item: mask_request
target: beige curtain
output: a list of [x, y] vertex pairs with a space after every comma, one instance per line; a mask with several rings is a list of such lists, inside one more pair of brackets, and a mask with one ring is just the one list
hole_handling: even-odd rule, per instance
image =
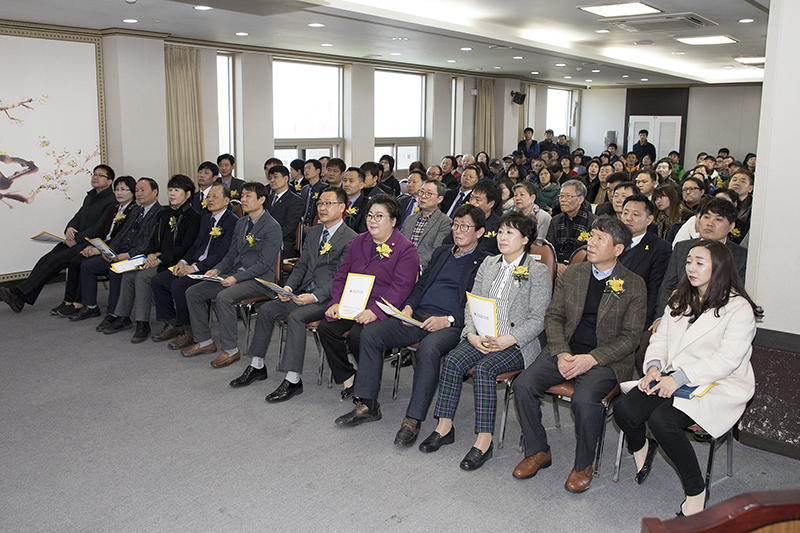
[[184, 174], [196, 180], [196, 169], [203, 160], [204, 145], [200, 61], [200, 50], [196, 48], [166, 45], [165, 51], [167, 117], [168, 151], [168, 167], [170, 176], [177, 174]]
[[484, 150], [492, 157], [496, 157], [495, 150], [495, 117], [494, 94], [494, 79], [477, 78], [477, 96], [475, 126], [474, 149], [474, 154]]

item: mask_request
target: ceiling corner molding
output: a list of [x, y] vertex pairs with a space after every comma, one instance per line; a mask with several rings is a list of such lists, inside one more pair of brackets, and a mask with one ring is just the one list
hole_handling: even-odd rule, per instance
[[115, 35], [130, 36], [144, 38], [148, 38], [160, 40], [165, 40], [171, 36], [171, 33], [155, 32], [113, 27], [115, 28], [108, 28], [99, 30], [98, 34], [104, 37], [109, 36], [117, 36]]

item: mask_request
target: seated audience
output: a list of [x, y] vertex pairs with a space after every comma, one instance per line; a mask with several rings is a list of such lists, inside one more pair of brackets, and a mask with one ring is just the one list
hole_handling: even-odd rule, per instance
[[732, 174], [729, 184], [729, 190], [736, 194], [737, 214], [736, 224], [737, 235], [731, 237], [737, 244], [742, 242], [747, 235], [749, 231], [752, 207], [752, 196], [754, 181], [754, 175], [751, 171], [744, 169], [738, 169]]
[[115, 201], [115, 196], [111, 186], [114, 181], [114, 170], [106, 165], [98, 165], [93, 170], [91, 178], [92, 190], [87, 193], [81, 207], [66, 226], [64, 242], [58, 244], [49, 252], [39, 259], [26, 280], [10, 290], [5, 287], [0, 287], [0, 297], [15, 312], [19, 313], [26, 303], [33, 306], [44, 285], [61, 272], [87, 246], [86, 237], [93, 238], [98, 225], [106, 211]]
[[305, 165], [305, 161], [302, 159], [294, 159], [290, 164], [290, 187], [296, 194], [300, 195], [303, 187], [309, 185], [308, 180], [304, 177]]
[[472, 165], [465, 168], [462, 174], [460, 186], [458, 189], [451, 189], [446, 192], [439, 207], [452, 221], [455, 211], [463, 203], [468, 202], [473, 188], [479, 181], [480, 169], [476, 166]]
[[419, 328], [392, 318], [378, 322], [362, 331], [359, 364], [353, 391], [355, 407], [352, 411], [336, 419], [336, 425], [353, 426], [369, 420], [378, 410], [378, 402], [384, 359], [383, 355], [386, 350], [418, 343], [411, 400], [394, 442], [396, 446], [407, 447], [415, 442], [434, 396], [439, 379], [440, 360], [459, 343], [464, 323], [464, 311], [466, 304], [466, 292], [471, 290], [479, 266], [487, 254], [478, 247], [478, 240], [484, 232], [484, 216], [482, 211], [474, 205], [463, 205], [457, 210], [452, 233], [455, 245], [445, 245], [436, 249], [430, 262], [400, 309], [404, 314], [423, 323]]
[[[444, 238], [451, 232], [452, 220], [443, 212], [439, 208], [446, 190], [442, 182], [427, 180], [419, 191], [419, 212], [410, 215], [403, 226], [402, 235], [416, 247], [420, 265], [424, 268], [428, 263], [434, 250], [443, 243]], [[471, 170], [466, 173], [471, 174]]]
[[502, 213], [504, 214], [512, 210], [514, 207], [513, 189], [515, 182], [508, 178], [504, 178], [496, 181], [497, 184], [501, 192], [502, 208]]
[[448, 189], [457, 189], [459, 186], [459, 181], [453, 174], [458, 164], [456, 158], [453, 156], [445, 156], [441, 162], [440, 170], [442, 174], [440, 181], [442, 181]]
[[[548, 168], [542, 167], [538, 174], [536, 182], [536, 189], [535, 202], [539, 207], [548, 212], [552, 211], [553, 206], [560, 192], [560, 187], [557, 182], [553, 181], [552, 176]], [[546, 235], [546, 232], [540, 232], [541, 234]]]
[[573, 252], [587, 242], [590, 229], [595, 217], [585, 201], [586, 189], [583, 183], [577, 180], [570, 180], [561, 187], [559, 199], [562, 212], [552, 218], [547, 234], [547, 241], [553, 245], [556, 251], [558, 264], [558, 275], [562, 274], [566, 268]]
[[[692, 445], [684, 433], [685, 428], [698, 424], [713, 437], [719, 438], [737, 423], [755, 390], [755, 379], [750, 360], [757, 319], [764, 314], [749, 297], [738, 274], [732, 255], [725, 245], [715, 241], [703, 240], [694, 242], [689, 250], [677, 290], [669, 298], [664, 323], [652, 337], [644, 359], [644, 377], [628, 393], [615, 403], [614, 417], [627, 439], [629, 452], [633, 454], [637, 469], [636, 480], [640, 485], [648, 476], [659, 444], [677, 470], [685, 496], [678, 516], [692, 515], [703, 511], [707, 497], [704, 478]], [[687, 387], [706, 392], [697, 398], [682, 394]], [[655, 438], [647, 439], [647, 426]]]
[[456, 438], [452, 421], [460, 398], [464, 375], [473, 368], [476, 441], [459, 465], [464, 470], [477, 470], [492, 456], [497, 397], [497, 376], [503, 373], [523, 370], [535, 360], [541, 350], [539, 337], [544, 327], [544, 316], [551, 297], [551, 278], [546, 266], [536, 262], [529, 252], [537, 234], [535, 221], [516, 213], [503, 215], [498, 233], [498, 244], [502, 255], [485, 259], [478, 269], [471, 292], [476, 295], [497, 300], [497, 336], [480, 335], [475, 327], [470, 313], [466, 311], [461, 343], [445, 357], [439, 382], [439, 392], [434, 413], [438, 421], [437, 427], [419, 446], [422, 452], [435, 452], [443, 445], [452, 444]]
[[625, 199], [634, 194], [641, 194], [634, 181], [625, 181], [617, 184], [614, 190], [611, 203], [614, 211], [613, 215], [619, 218], [621, 217], [623, 206]]
[[[419, 257], [413, 244], [396, 229], [400, 216], [400, 209], [397, 200], [388, 195], [379, 195], [369, 201], [366, 215], [367, 231], [356, 237], [336, 274], [332, 287], [331, 304], [325, 312], [326, 319], [320, 323], [319, 334], [335, 382], [343, 385], [342, 400], [351, 396], [355, 379], [355, 369], [348, 359], [347, 345], [357, 363], [360, 355], [360, 336], [364, 328], [388, 317], [375, 303], [383, 298], [396, 307], [402, 305], [410, 293], [419, 271]], [[339, 305], [349, 273], [376, 276], [365, 309], [353, 317], [340, 317]], [[373, 412], [358, 414], [380, 419], [380, 409]]]
[[275, 391], [266, 396], [266, 401], [273, 403], [286, 401], [303, 392], [301, 376], [304, 362], [307, 333], [306, 324], [324, 319], [325, 311], [330, 304], [332, 287], [335, 274], [356, 235], [342, 220], [347, 196], [343, 189], [333, 187], [323, 191], [317, 204], [320, 220], [319, 224], [309, 229], [300, 258], [293, 268], [284, 288], [293, 294], [292, 298], [278, 294], [278, 299], [267, 302], [260, 307], [252, 341], [248, 353], [253, 356], [252, 362], [239, 377], [230, 382], [231, 387], [244, 387], [256, 380], [266, 380], [268, 375], [264, 360], [276, 321], [285, 319], [287, 323], [287, 336], [279, 366], [280, 371], [287, 375]]
[[400, 184], [393, 173], [394, 171], [395, 159], [390, 155], [386, 154], [380, 157], [379, 163], [382, 167], [382, 173], [380, 181], [384, 189], [389, 189], [389, 193], [396, 197], [400, 196], [401, 192]]
[[366, 231], [366, 219], [365, 221], [366, 207], [369, 200], [363, 192], [365, 180], [365, 175], [364, 171], [357, 167], [349, 167], [346, 172], [342, 182], [342, 187], [348, 195], [348, 200], [344, 219], [346, 224], [357, 233], [362, 233]]
[[698, 212], [697, 210], [702, 199], [706, 193], [704, 183], [700, 178], [689, 176], [682, 181], [681, 188], [683, 201], [681, 205], [682, 215], [682, 219], [686, 220]]
[[365, 172], [365, 184], [363, 194], [369, 199], [380, 194], [387, 194], [394, 197], [393, 192], [390, 187], [386, 186], [381, 183], [381, 178], [382, 168], [376, 163], [371, 161], [367, 161], [360, 166], [361, 170]]
[[[276, 165], [270, 169], [267, 177], [271, 192], [265, 205], [265, 209], [281, 227], [283, 248], [282, 258], [286, 259], [298, 257], [298, 250], [301, 243], [297, 242], [297, 231], [303, 215], [303, 202], [301, 198], [289, 191], [289, 169], [282, 165]], [[328, 168], [337, 168], [332, 166]]]
[[231, 192], [231, 197], [238, 200], [241, 196], [242, 188], [245, 183], [243, 180], [233, 177], [233, 172], [235, 169], [235, 159], [233, 155], [229, 154], [223, 154], [217, 157], [217, 164], [221, 181], [228, 187]]
[[329, 186], [326, 182], [321, 179], [322, 165], [317, 159], [310, 159], [305, 162], [304, 169], [304, 174], [307, 184], [302, 189], [300, 194], [303, 205], [303, 228], [312, 226], [314, 219], [317, 214], [316, 203], [321, 192]]
[[556, 145], [554, 150], [557, 152], [559, 157], [565, 155], [569, 155], [571, 151], [569, 146], [567, 143], [567, 139], [565, 134], [560, 134], [558, 137], [558, 141]]
[[421, 170], [410, 171], [406, 185], [407, 194], [399, 199], [402, 215], [400, 223], [398, 226], [401, 230], [406, 219], [411, 215], [419, 211], [419, 193], [423, 184], [427, 179], [425, 175]]
[[614, 171], [612, 164], [605, 163], [600, 166], [597, 179], [590, 183], [587, 200], [589, 200], [592, 205], [599, 205], [611, 200], [610, 199], [610, 195], [607, 180]]
[[666, 240], [672, 226], [681, 220], [681, 213], [678, 195], [674, 187], [666, 185], [660, 185], [654, 190], [653, 199], [656, 208], [655, 221], [657, 228], [657, 232], [659, 237]]
[[517, 212], [527, 217], [537, 221], [537, 234], [546, 235], [548, 231], [551, 221], [551, 216], [544, 210], [540, 208], [535, 202], [536, 198], [536, 187], [531, 183], [526, 181], [516, 184], [513, 189], [515, 206], [513, 212]]
[[634, 181], [636, 177], [640, 170], [642, 170], [640, 162], [636, 153], [632, 151], [626, 155], [626, 160], [623, 172], [627, 173], [628, 181]]
[[207, 196], [212, 186], [216, 180], [219, 171], [217, 165], [209, 161], [205, 161], [199, 165], [196, 177], [198, 188], [192, 199], [192, 206], [199, 214], [205, 214], [208, 212], [207, 205]]
[[223, 278], [221, 282], [203, 281], [186, 289], [186, 300], [188, 305], [194, 344], [182, 349], [181, 354], [186, 357], [217, 352], [217, 347], [212, 338], [209, 321], [208, 302], [215, 298], [215, 307], [219, 325], [219, 336], [222, 350], [219, 356], [210, 362], [214, 368], [224, 367], [240, 359], [238, 344], [238, 325], [236, 303], [248, 298], [273, 294], [254, 278], [259, 278], [274, 282], [275, 265], [280, 256], [281, 240], [280, 226], [264, 208], [267, 198], [267, 187], [260, 182], [249, 182], [244, 185], [241, 198], [243, 212], [247, 215], [237, 221], [234, 231], [234, 236], [227, 254], [210, 270], [206, 272], [206, 276]]
[[346, 169], [346, 164], [341, 158], [332, 158], [327, 162], [326, 171], [324, 178], [330, 187], [341, 187], [341, 183]]
[[656, 173], [653, 170], [647, 169], [638, 173], [634, 182], [638, 188], [640, 193], [652, 201], [652, 196], [655, 188], [658, 184]]
[[541, 401], [549, 387], [573, 380], [575, 389], [570, 405], [575, 417], [576, 446], [574, 464], [565, 484], [566, 491], [577, 493], [587, 491], [591, 482], [598, 439], [606, 424], [601, 400], [620, 382], [631, 378], [635, 353], [643, 331], [646, 314], [646, 287], [641, 278], [624, 267], [617, 259], [631, 241], [631, 231], [617, 218], [603, 216], [594, 221], [587, 249], [587, 261], [570, 266], [558, 279], [552, 301], [544, 318], [547, 343], [537, 360], [517, 378], [514, 385], [516, 406], [521, 422], [525, 446], [525, 457], [513, 471], [514, 478], [525, 479], [535, 476], [539, 469], [550, 467], [552, 458], [546, 432], [541, 422]]

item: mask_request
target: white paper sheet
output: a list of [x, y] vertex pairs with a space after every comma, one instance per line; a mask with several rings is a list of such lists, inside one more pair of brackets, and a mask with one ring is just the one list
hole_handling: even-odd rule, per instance
[[497, 336], [497, 324], [496, 301], [492, 299], [477, 296], [467, 291], [467, 299], [469, 311], [471, 315], [473, 323], [479, 336]]
[[339, 317], [353, 320], [355, 316], [366, 309], [366, 305], [371, 292], [375, 277], [371, 275], [349, 273], [345, 285], [339, 304]]
[[65, 238], [57, 236], [51, 233], [44, 231], [36, 235], [30, 239], [39, 242], [46, 243], [50, 244], [63, 243], [65, 242]]

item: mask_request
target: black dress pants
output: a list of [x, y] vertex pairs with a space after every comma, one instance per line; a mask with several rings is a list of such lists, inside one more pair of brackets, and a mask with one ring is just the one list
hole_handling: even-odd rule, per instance
[[[347, 352], [348, 345], [357, 363], [359, 356], [360, 334], [364, 326], [352, 320], [342, 319], [330, 322], [324, 319], [320, 323], [318, 333], [335, 382], [339, 385], [356, 373], [355, 369], [348, 359]], [[349, 331], [349, 335], [346, 339], [342, 336]]]
[[59, 243], [49, 252], [40, 258], [32, 270], [28, 278], [12, 290], [19, 298], [27, 304], [33, 305], [37, 299], [44, 285], [46, 284], [62, 270], [68, 267], [72, 260], [87, 244], [80, 244], [70, 247], [63, 243]]

